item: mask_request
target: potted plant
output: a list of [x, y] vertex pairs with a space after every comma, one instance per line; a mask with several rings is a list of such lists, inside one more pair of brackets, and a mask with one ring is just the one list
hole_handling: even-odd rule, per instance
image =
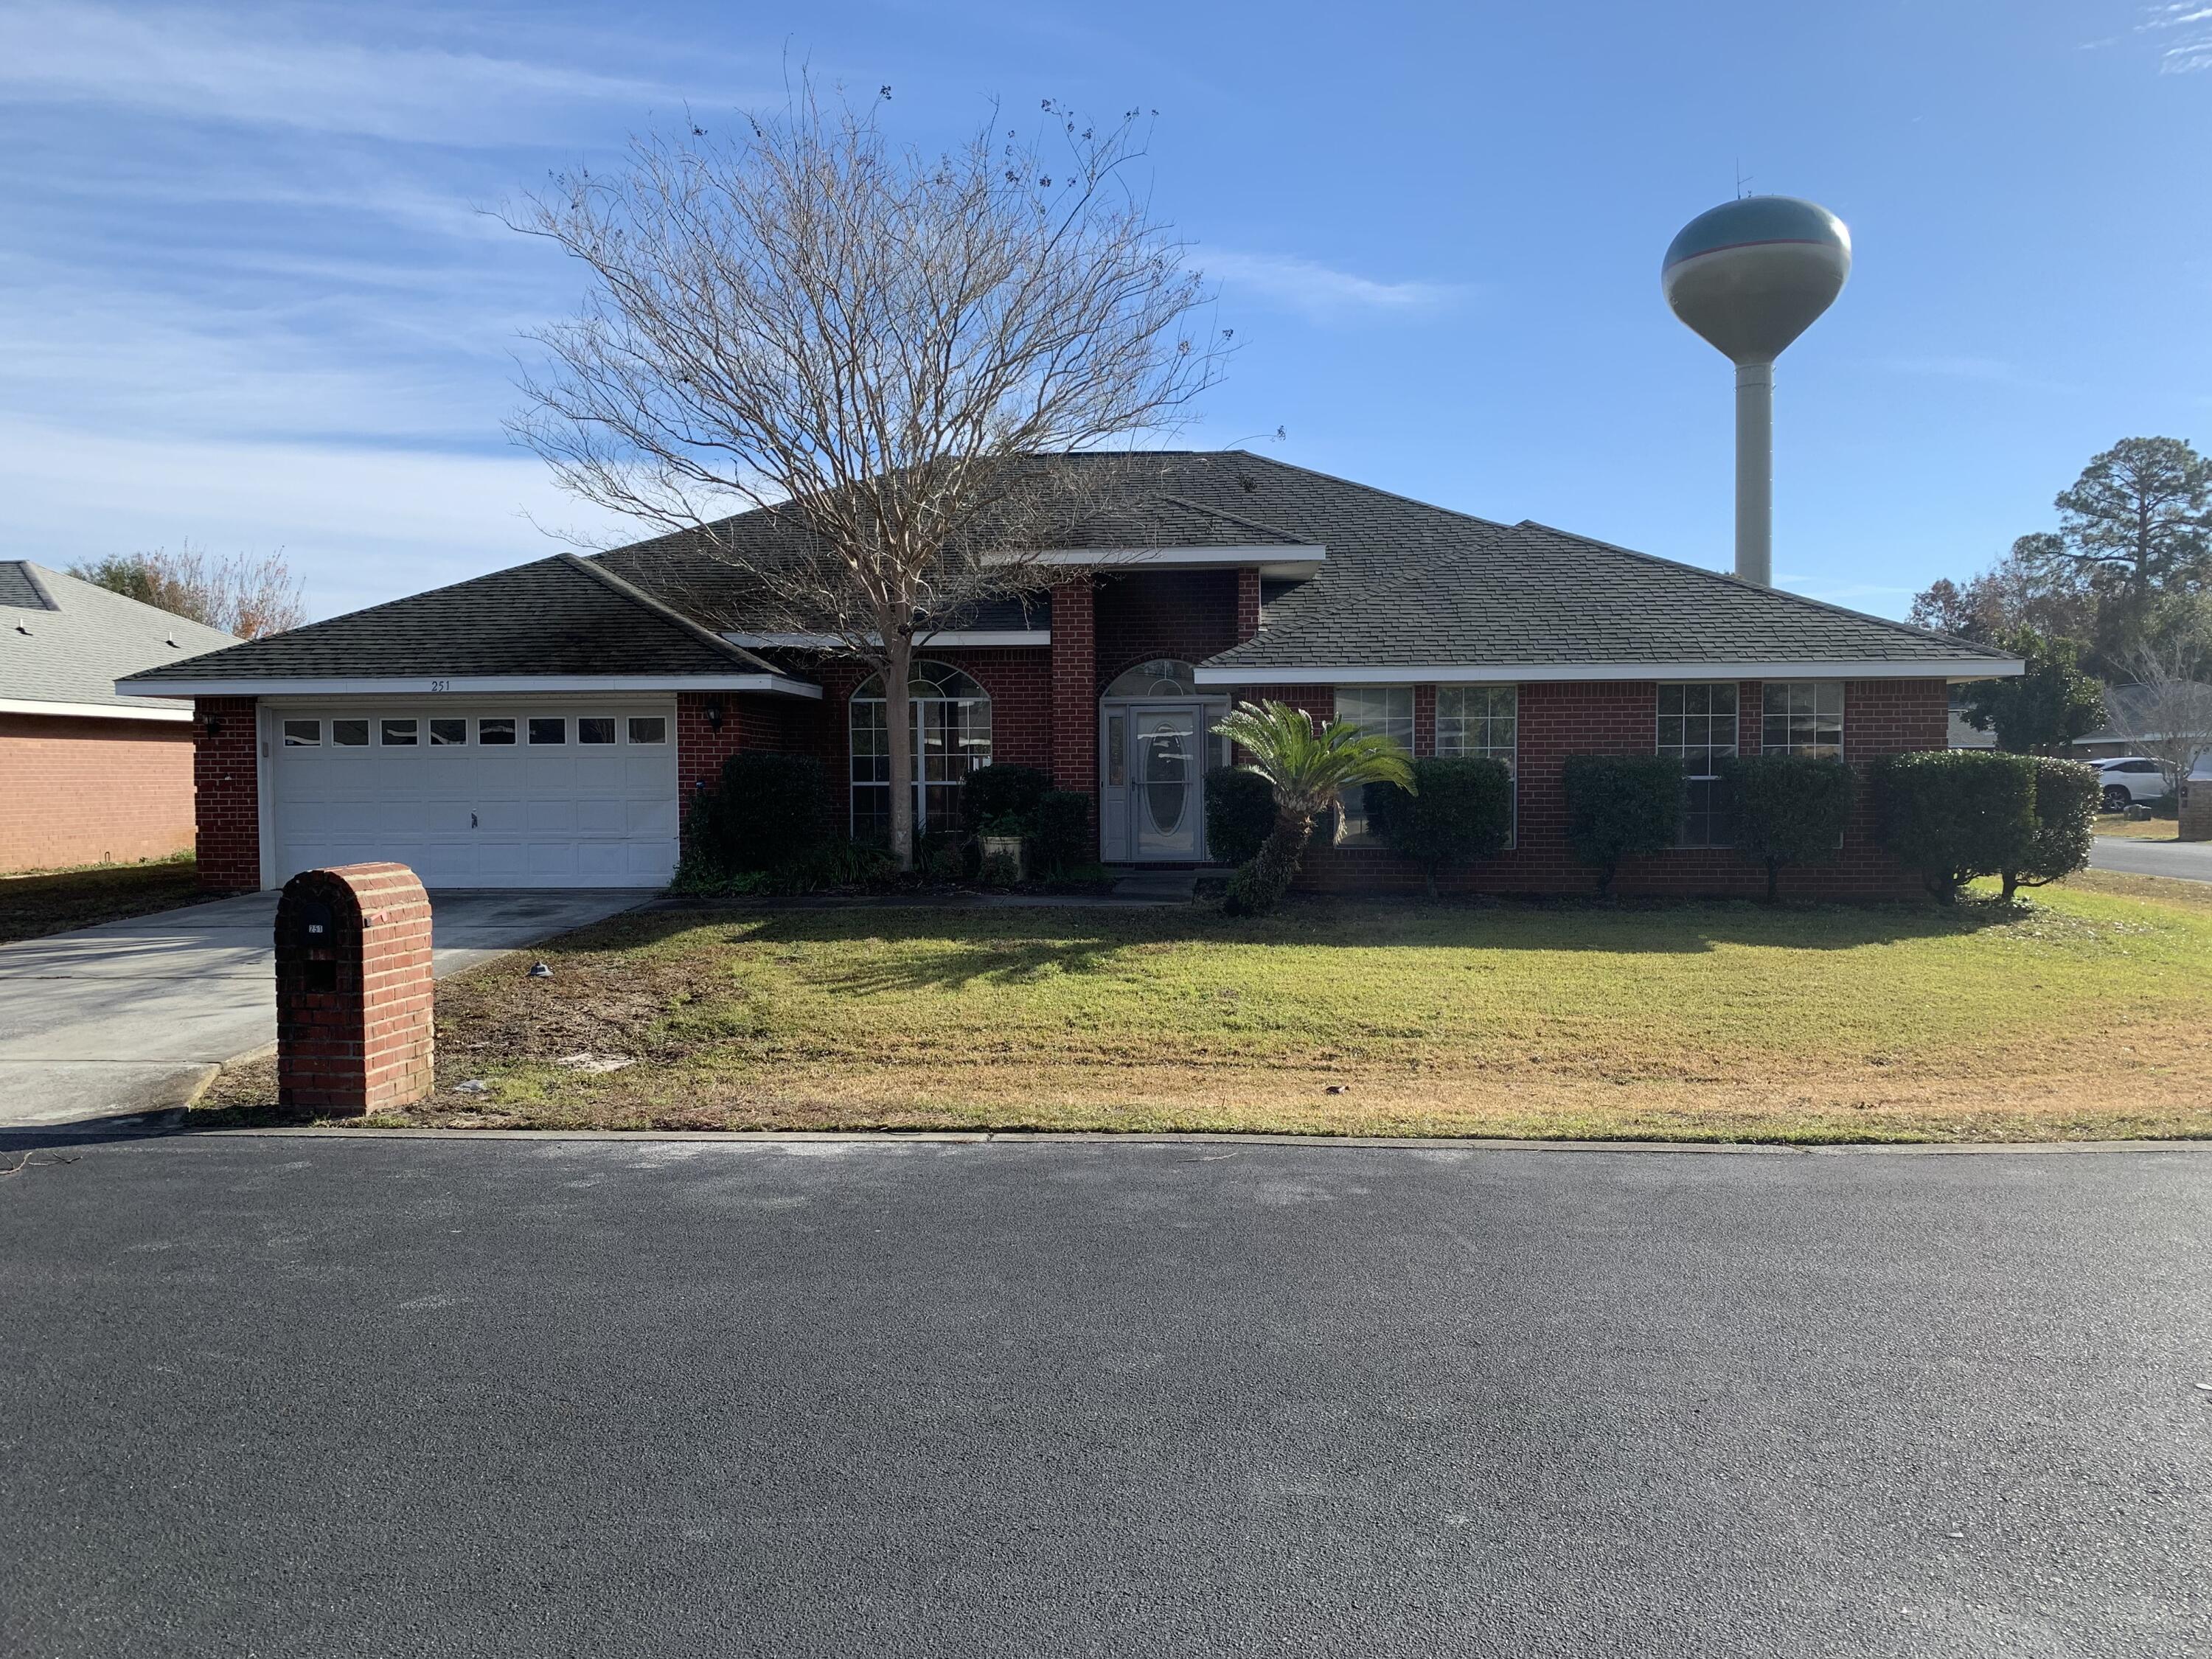
[[979, 837], [984, 870], [1000, 873], [1012, 869], [1013, 880], [1019, 880], [1024, 873], [1024, 842], [1030, 826], [1020, 814], [1006, 813], [984, 822]]

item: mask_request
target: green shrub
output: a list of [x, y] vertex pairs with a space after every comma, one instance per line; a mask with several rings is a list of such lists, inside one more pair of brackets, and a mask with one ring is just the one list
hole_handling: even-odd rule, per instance
[[989, 854], [982, 859], [979, 872], [980, 878], [985, 885], [994, 887], [1012, 887], [1020, 879], [1020, 866], [1018, 859], [1012, 854], [1001, 851]]
[[1218, 768], [1207, 772], [1203, 782], [1208, 857], [1216, 863], [1243, 865], [1255, 858], [1275, 824], [1276, 810], [1272, 785], [1258, 774], [1237, 768]]
[[1782, 754], [1723, 760], [1720, 771], [1730, 791], [1737, 851], [1745, 858], [1765, 863], [1769, 902], [1778, 897], [1778, 870], [1784, 866], [1826, 860], [1838, 852], [1856, 797], [1856, 776], [1852, 768], [1840, 758]]
[[728, 872], [770, 870], [796, 862], [825, 841], [825, 787], [821, 763], [813, 757], [742, 750], [727, 757], [716, 786], [697, 792], [687, 826], [688, 853], [711, 871]]
[[1683, 771], [1680, 762], [1669, 757], [1569, 756], [1565, 763], [1564, 782], [1568, 811], [1567, 842], [1575, 859], [1596, 869], [1599, 896], [1607, 895], [1623, 858], [1655, 854], [1673, 846], [1680, 836], [1684, 804]]
[[979, 768], [966, 775], [960, 793], [962, 824], [969, 834], [980, 833], [983, 826], [1011, 817], [1021, 820], [1022, 827], [1011, 833], [1027, 834], [1039, 801], [1051, 787], [1049, 774], [1035, 767], [1000, 763]]
[[1505, 763], [1494, 758], [1419, 758], [1411, 763], [1417, 793], [1385, 783], [1366, 785], [1365, 805], [1369, 818], [1395, 852], [1424, 866], [1429, 895], [1435, 896], [1438, 869], [1492, 857], [1510, 840], [1513, 826], [1513, 779]]
[[1054, 876], [1096, 861], [1097, 849], [1091, 830], [1091, 799], [1083, 793], [1071, 791], [1048, 791], [1040, 798], [1033, 815], [1034, 829], [1030, 837], [1030, 856], [1035, 872], [1041, 877]]
[[2036, 835], [2036, 767], [2034, 758], [1988, 750], [1958, 750], [1914, 752], [1884, 757], [1876, 768], [1881, 838], [1893, 856], [1920, 875], [1930, 892], [1944, 902], [1954, 902], [1959, 888], [1974, 877], [2025, 866]]
[[2085, 867], [2093, 847], [2094, 817], [2100, 809], [2101, 780], [2094, 769], [2081, 763], [2047, 757], [2025, 757], [2034, 775], [2034, 830], [2023, 854], [2014, 862], [1999, 866], [2004, 898], [2012, 899], [2020, 886], [2041, 886]]

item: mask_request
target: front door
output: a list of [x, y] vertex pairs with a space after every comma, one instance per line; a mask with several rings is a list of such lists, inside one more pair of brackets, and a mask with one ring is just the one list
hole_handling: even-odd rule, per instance
[[1204, 745], [1197, 709], [1139, 708], [1132, 711], [1133, 732], [1129, 817], [1133, 831], [1133, 855], [1140, 860], [1197, 861], [1202, 839], [1202, 758]]

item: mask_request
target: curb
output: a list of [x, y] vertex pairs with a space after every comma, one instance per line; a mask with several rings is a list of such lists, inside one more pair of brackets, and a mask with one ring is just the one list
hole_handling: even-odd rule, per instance
[[1309, 1136], [1207, 1132], [1133, 1133], [997, 1131], [727, 1131], [455, 1128], [342, 1125], [177, 1129], [196, 1139], [253, 1138], [448, 1140], [483, 1142], [554, 1141], [723, 1145], [751, 1149], [782, 1146], [1027, 1146], [1081, 1145], [1162, 1148], [1189, 1146], [1413, 1152], [1473, 1152], [1781, 1157], [1987, 1155], [1990, 1154], [2086, 1155], [2172, 1152], [2212, 1154], [2212, 1139], [1942, 1143], [1859, 1143], [1804, 1146], [1776, 1143], [1537, 1139], [1498, 1138]]

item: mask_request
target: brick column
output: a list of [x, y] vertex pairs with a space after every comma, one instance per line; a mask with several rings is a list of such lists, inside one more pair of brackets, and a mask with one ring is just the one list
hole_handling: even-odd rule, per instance
[[258, 783], [258, 740], [256, 699], [249, 697], [203, 697], [195, 700], [193, 776], [198, 881], [202, 890], [216, 892], [256, 891], [262, 884]]
[[1261, 579], [1257, 567], [1245, 566], [1237, 569], [1237, 586], [1235, 629], [1236, 642], [1241, 644], [1253, 638], [1261, 628]]
[[1413, 687], [1413, 744], [1412, 753], [1418, 757], [1434, 757], [1437, 754], [1437, 687], [1432, 684], [1419, 684]]
[[1087, 575], [1051, 590], [1051, 769], [1054, 787], [1080, 793], [1093, 799], [1094, 828], [1098, 784], [1097, 729], [1098, 690], [1097, 680], [1094, 586]]
[[303, 872], [287, 882], [278, 908], [275, 937], [280, 1103], [340, 1115], [356, 1115], [410, 1104], [427, 1097], [434, 1086], [431, 906], [415, 872], [401, 863], [369, 863]]

